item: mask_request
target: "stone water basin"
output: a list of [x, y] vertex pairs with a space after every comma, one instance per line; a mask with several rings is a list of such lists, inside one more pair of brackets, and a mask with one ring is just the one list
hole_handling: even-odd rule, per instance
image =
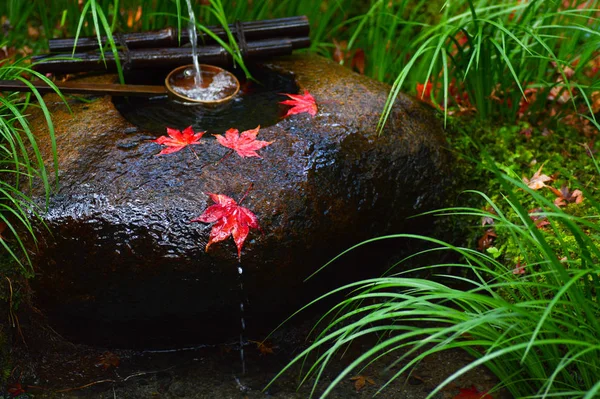
[[[37, 245], [29, 244], [38, 276], [33, 282], [36, 305], [44, 312], [53, 328], [72, 341], [123, 348], [158, 347], [223, 342], [239, 334], [241, 302], [245, 303], [247, 326], [270, 329], [305, 302], [327, 289], [357, 278], [379, 276], [387, 266], [384, 259], [398, 250], [377, 248], [346, 256], [306, 283], [305, 279], [338, 253], [360, 241], [385, 234], [414, 231], [423, 226], [407, 217], [441, 206], [451, 174], [451, 160], [446, 152], [442, 121], [429, 106], [401, 93], [383, 135], [378, 136], [375, 129], [390, 87], [315, 55], [297, 55], [264, 62], [263, 68], [292, 80], [300, 92], [306, 89], [315, 97], [319, 108], [318, 115], [298, 114], [262, 126], [257, 139], [275, 142], [259, 151], [263, 158], [242, 158], [234, 154], [214, 163], [229, 152], [207, 133], [193, 153], [187, 149], [159, 157], [160, 145], [149, 141], [165, 133], [129, 123], [108, 96], [86, 103], [71, 100], [71, 114], [55, 95], [46, 97], [56, 129], [60, 182], [43, 217], [48, 229], [39, 227]], [[257, 215], [263, 232], [252, 230], [242, 251], [243, 293], [239, 288], [237, 251], [232, 239], [212, 245], [208, 252], [204, 252], [212, 225], [188, 222], [213, 204], [206, 193], [224, 194], [238, 200], [252, 183], [252, 189], [242, 204]], [[33, 131], [37, 131], [46, 160], [51, 160], [51, 144], [40, 112], [32, 117]], [[196, 130], [224, 133], [209, 126], [194, 126]], [[42, 189], [32, 192], [43, 203]], [[189, 122], [183, 121], [172, 128], [184, 129]], [[278, 104], [282, 116], [288, 107]]]

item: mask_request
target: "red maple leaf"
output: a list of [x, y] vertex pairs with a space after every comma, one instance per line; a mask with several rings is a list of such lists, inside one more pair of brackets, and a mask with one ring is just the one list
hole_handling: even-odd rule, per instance
[[471, 386], [471, 388], [459, 388], [460, 392], [458, 395], [453, 398], [454, 399], [493, 399], [493, 397], [489, 394], [487, 392], [483, 392], [483, 393], [478, 391], [475, 386]]
[[20, 383], [16, 383], [12, 384], [7, 385], [7, 392], [10, 397], [14, 398], [26, 393], [26, 391], [25, 391]]
[[[250, 210], [237, 204], [232, 198], [221, 194], [207, 193], [216, 204], [212, 205], [206, 209], [202, 215], [190, 221], [191, 222], [215, 223], [212, 228], [206, 248], [207, 251], [211, 244], [227, 239], [231, 234], [238, 249], [238, 258], [241, 258], [241, 252], [244, 242], [248, 235], [251, 228], [259, 228], [258, 219]], [[244, 196], [240, 202], [246, 197]]]
[[297, 114], [305, 112], [309, 113], [311, 116], [315, 116], [317, 112], [317, 106], [314, 97], [306, 89], [303, 95], [299, 95], [283, 93], [281, 94], [288, 96], [293, 100], [287, 100], [280, 102], [281, 104], [294, 106], [289, 109], [284, 118], [294, 114]]
[[512, 271], [513, 274], [517, 275], [521, 275], [526, 273], [525, 267], [526, 265], [526, 263], [521, 263], [520, 261], [518, 262], [517, 262], [515, 267]]
[[182, 132], [178, 130], [167, 127], [168, 136], [160, 136], [156, 140], [150, 140], [166, 147], [157, 155], [161, 155], [173, 153], [179, 151], [189, 145], [200, 144], [199, 141], [205, 132], [194, 133], [192, 126], [190, 126]]
[[259, 125], [257, 128], [245, 131], [240, 134], [238, 130], [233, 128], [226, 131], [224, 136], [217, 134], [215, 136], [218, 142], [225, 147], [233, 149], [242, 157], [257, 157], [261, 158], [256, 151], [271, 144], [271, 142], [256, 140], [260, 127]]
[[555, 205], [559, 207], [564, 206], [568, 203], [573, 203], [580, 204], [583, 200], [583, 193], [577, 189], [571, 192], [567, 187], [563, 185], [560, 190], [553, 187], [548, 186], [550, 189], [557, 197], [554, 202]]
[[420, 84], [422, 83], [417, 82], [416, 87], [417, 94], [419, 99], [428, 100], [430, 99], [432, 88], [432, 84], [429, 80], [424, 84]]

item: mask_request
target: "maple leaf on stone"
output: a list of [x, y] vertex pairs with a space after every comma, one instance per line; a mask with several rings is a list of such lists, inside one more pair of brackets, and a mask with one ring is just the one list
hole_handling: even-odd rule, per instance
[[552, 178], [546, 175], [541, 173], [543, 166], [542, 164], [539, 169], [534, 174], [530, 180], [523, 176], [523, 181], [527, 186], [533, 190], [538, 190], [544, 187], [547, 187], [545, 183], [552, 180]]
[[191, 222], [214, 223], [209, 238], [206, 248], [207, 252], [211, 244], [227, 239], [231, 234], [238, 249], [238, 258], [241, 258], [241, 250], [251, 228], [259, 228], [258, 219], [250, 210], [237, 204], [236, 201], [229, 197], [221, 194], [207, 193], [215, 203], [206, 209], [202, 215], [190, 221]]
[[259, 125], [257, 128], [245, 131], [240, 134], [238, 130], [233, 128], [226, 131], [224, 136], [218, 134], [214, 136], [221, 145], [234, 150], [242, 157], [257, 157], [262, 158], [256, 151], [271, 144], [273, 142], [256, 140], [260, 127]]
[[294, 114], [297, 114], [307, 112], [312, 116], [316, 115], [318, 109], [314, 97], [306, 89], [303, 95], [282, 93], [282, 94], [291, 98], [291, 100], [286, 100], [279, 103], [293, 106], [288, 111], [284, 117], [284, 118]]
[[189, 145], [193, 145], [200, 144], [199, 141], [205, 132], [194, 133], [192, 126], [190, 126], [182, 132], [176, 129], [167, 127], [168, 136], [160, 136], [156, 140], [150, 140], [166, 147], [158, 155], [170, 154], [179, 151]]
[[486, 392], [479, 392], [475, 386], [471, 386], [470, 388], [459, 388], [460, 393], [453, 398], [454, 399], [493, 399], [492, 395], [491, 395]]
[[567, 187], [563, 185], [560, 190], [549, 186], [549, 188], [557, 197], [554, 202], [555, 205], [559, 207], [564, 206], [568, 203], [573, 203], [580, 204], [583, 200], [583, 193], [577, 189], [571, 192]]
[[354, 382], [354, 387], [357, 392], [364, 388], [367, 382], [371, 385], [375, 385], [375, 381], [371, 378], [366, 376], [360, 375], [353, 377], [349, 379]]

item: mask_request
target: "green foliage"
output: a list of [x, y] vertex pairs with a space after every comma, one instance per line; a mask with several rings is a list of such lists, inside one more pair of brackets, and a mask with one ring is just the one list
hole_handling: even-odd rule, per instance
[[[30, 128], [26, 115], [28, 107], [39, 107], [46, 119], [49, 129], [50, 139], [54, 156], [54, 178], [58, 178], [57, 169], [56, 145], [51, 117], [40, 93], [33, 89], [33, 94], [23, 94], [13, 93], [0, 97], [0, 224], [3, 228], [0, 244], [9, 255], [20, 267], [24, 275], [29, 276], [33, 275], [30, 260], [23, 241], [24, 235], [30, 235], [32, 240], [35, 240], [32, 221], [38, 214], [38, 206], [44, 204], [36, 204], [25, 194], [26, 188], [40, 181], [45, 189], [47, 200], [52, 189], [53, 177], [48, 172], [34, 133]], [[50, 84], [52, 83], [44, 76], [32, 70], [21, 59], [9, 64], [5, 64], [0, 67], [0, 79], [19, 80], [30, 85], [29, 81], [22, 76], [29, 73]], [[36, 99], [36, 103], [32, 103], [32, 99]]]
[[[559, 89], [557, 93], [569, 89], [575, 82], [586, 102], [591, 92], [591, 81], [583, 73], [585, 66], [597, 53], [600, 48], [600, 23], [597, 17], [599, 5], [597, 1], [587, 2], [585, 7], [574, 9], [562, 6], [562, 2], [535, 1], [515, 3], [508, 1], [470, 1], [464, 2], [448, 2], [441, 21], [437, 24], [424, 27], [415, 40], [411, 41], [405, 52], [409, 57], [394, 82], [393, 88], [380, 123], [381, 130], [389, 114], [393, 101], [407, 82], [431, 82], [433, 87], [431, 101], [440, 102], [447, 111], [452, 102], [463, 108], [475, 107], [478, 120], [514, 121], [519, 111], [519, 105], [527, 87], [534, 89], [540, 95], [530, 99], [530, 107], [539, 111], [545, 107], [547, 96], [553, 88]], [[575, 68], [571, 77], [565, 72], [567, 67]]]
[[[433, 89], [429, 100], [448, 109], [476, 110], [475, 116], [482, 121], [513, 121], [526, 104], [529, 118], [534, 122], [554, 120], [557, 116], [547, 116], [543, 111], [547, 106], [549, 93], [553, 102], [566, 102], [597, 124], [593, 114], [589, 110], [591, 93], [599, 89], [600, 80], [589, 74], [589, 61], [597, 57], [600, 50], [600, 1], [595, 0], [568, 5], [562, 1], [465, 0], [461, 1], [397, 1], [373, 0], [358, 3], [348, 0], [306, 0], [301, 2], [289, 0], [257, 0], [250, 2], [225, 2], [210, 0], [207, 6], [193, 2], [199, 28], [207, 34], [205, 26], [218, 25], [224, 26], [237, 20], [254, 20], [306, 14], [311, 22], [311, 51], [330, 57], [334, 54], [334, 40], [347, 42], [346, 56], [356, 49], [365, 49], [365, 74], [394, 85], [380, 123], [381, 129], [400, 90], [413, 91], [418, 83], [430, 82]], [[0, 15], [9, 15], [13, 26], [22, 27], [39, 22], [44, 28], [44, 37], [103, 34], [108, 36], [108, 49], [117, 51], [112, 35], [117, 32], [159, 29], [168, 26], [185, 27], [186, 14], [183, 0], [87, 0], [81, 5], [71, 0], [21, 2], [17, 0], [8, 0], [0, 9]], [[223, 45], [241, 67], [245, 67], [233, 36], [229, 34]], [[26, 30], [12, 29], [11, 35], [18, 36]], [[573, 91], [572, 101], [566, 96], [558, 98], [569, 91]]]
[[[362, 336], [373, 334], [379, 337], [378, 344], [358, 357], [327, 386], [321, 396], [325, 398], [335, 385], [351, 375], [359, 374], [363, 368], [388, 353], [397, 353], [398, 360], [388, 366], [393, 371], [390, 381], [409, 371], [423, 358], [434, 353], [461, 347], [476, 359], [446, 379], [427, 397], [432, 397], [459, 376], [480, 365], [486, 365], [502, 381], [497, 388], [506, 387], [514, 397], [541, 397], [592, 398], [600, 391], [598, 380], [600, 373], [600, 306], [597, 295], [600, 282], [599, 247], [591, 237], [599, 235], [600, 227], [595, 218], [579, 217], [569, 214], [520, 181], [491, 167], [503, 189], [503, 204], [496, 203], [481, 192], [476, 192], [494, 211], [490, 212], [474, 208], [455, 208], [443, 210], [437, 213], [492, 219], [499, 234], [510, 236], [519, 249], [525, 273], [519, 275], [512, 264], [507, 265], [490, 255], [464, 247], [457, 247], [429, 237], [400, 234], [375, 239], [415, 239], [430, 242], [433, 248], [410, 257], [425, 255], [433, 251], [450, 251], [460, 255], [462, 261], [455, 264], [426, 264], [421, 267], [463, 287], [468, 284], [467, 290], [433, 281], [407, 277], [406, 272], [349, 284], [316, 300], [344, 293], [346, 297], [321, 319], [326, 320], [314, 342], [291, 363], [300, 361], [310, 354], [318, 354], [302, 378], [302, 383], [314, 377], [315, 390], [323, 370], [332, 356], [339, 355], [349, 343]], [[518, 199], [524, 193], [533, 198], [551, 225], [547, 235], [535, 227], [526, 208]], [[449, 266], [455, 270], [452, 275], [445, 275]], [[593, 203], [594, 213], [598, 214], [598, 203]]]

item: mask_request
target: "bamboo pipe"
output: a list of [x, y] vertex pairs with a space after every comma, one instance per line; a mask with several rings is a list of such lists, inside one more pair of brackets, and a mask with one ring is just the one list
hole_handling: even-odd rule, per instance
[[[116, 71], [116, 65], [114, 55], [110, 52], [105, 52], [105, 61], [102, 61], [100, 53], [87, 53], [75, 54], [73, 57], [78, 59], [63, 59], [72, 56], [67, 54], [57, 55], [49, 55], [33, 57], [33, 68], [37, 71], [43, 73], [71, 73], [89, 71]], [[171, 69], [192, 63], [191, 48], [185, 48], [177, 47], [175, 48], [143, 49], [126, 52], [119, 52], [119, 58], [125, 68], [133, 69], [148, 68], [160, 68]], [[250, 59], [254, 58], [287, 55], [295, 48], [308, 47], [311, 41], [307, 36], [297, 38], [283, 38], [259, 40], [247, 42], [244, 58]], [[222, 46], [203, 46], [198, 49], [199, 62], [213, 65], [226, 66], [232, 63], [232, 56]], [[62, 59], [52, 59], [58, 56]]]
[[[309, 35], [310, 28], [307, 16], [297, 16], [291, 17], [259, 21], [241, 22], [243, 34], [247, 41], [273, 38], [278, 37], [301, 37]], [[167, 28], [159, 31], [132, 33], [116, 36], [116, 40], [124, 40], [126, 46], [130, 49], [148, 48], [175, 47], [189, 43], [189, 34], [187, 30], [181, 31], [181, 41], [179, 41], [177, 29]], [[49, 39], [49, 46], [50, 52], [67, 52], [72, 51], [75, 43], [74, 37], [64, 39]], [[76, 51], [84, 52], [98, 49], [98, 39], [94, 37], [84, 37], [77, 40]], [[212, 26], [207, 28], [221, 39], [227, 40], [227, 33], [221, 26]], [[198, 43], [216, 43], [211, 37], [201, 33], [198, 37]], [[235, 24], [230, 24], [229, 28], [233, 34], [237, 36], [237, 29]], [[106, 37], [101, 37], [102, 44], [106, 45]]]

